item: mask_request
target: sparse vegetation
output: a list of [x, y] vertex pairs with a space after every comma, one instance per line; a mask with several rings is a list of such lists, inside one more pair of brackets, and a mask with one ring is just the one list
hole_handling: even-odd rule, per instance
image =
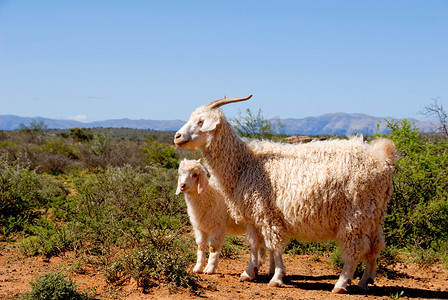
[[91, 296], [84, 292], [78, 291], [77, 286], [74, 282], [70, 279], [65, 278], [60, 272], [53, 272], [44, 274], [37, 278], [34, 282], [30, 282], [32, 290], [21, 297], [22, 300], [84, 300], [93, 299]]
[[185, 255], [185, 247], [181, 240], [165, 240], [157, 245], [153, 244], [149, 244], [144, 247], [140, 247], [135, 249], [116, 260], [106, 269], [105, 276], [107, 281], [114, 285], [120, 285], [124, 282], [132, 278], [136, 281], [138, 286], [146, 290], [146, 289], [166, 283], [171, 291], [175, 291], [177, 288], [182, 287], [187, 289], [194, 293], [199, 293], [198, 279], [197, 275], [188, 272], [188, 267], [194, 260], [192, 255]]

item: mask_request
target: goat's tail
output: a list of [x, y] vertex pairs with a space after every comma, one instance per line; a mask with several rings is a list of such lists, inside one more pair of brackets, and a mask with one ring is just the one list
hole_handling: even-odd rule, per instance
[[380, 138], [375, 140], [371, 143], [371, 144], [373, 152], [374, 152], [376, 157], [381, 160], [386, 161], [387, 165], [394, 166], [397, 158], [397, 151], [395, 143], [389, 139], [385, 138]]

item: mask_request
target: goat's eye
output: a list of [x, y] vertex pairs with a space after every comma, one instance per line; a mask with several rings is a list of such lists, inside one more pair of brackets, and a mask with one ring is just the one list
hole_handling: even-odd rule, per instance
[[192, 177], [194, 177], [194, 178], [198, 176], [198, 174], [193, 174]]
[[202, 126], [204, 122], [204, 120], [199, 120], [197, 124], [198, 124], [199, 127], [203, 127]]

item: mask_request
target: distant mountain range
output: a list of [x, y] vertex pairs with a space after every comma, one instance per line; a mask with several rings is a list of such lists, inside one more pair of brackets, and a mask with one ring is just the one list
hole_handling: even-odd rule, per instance
[[[371, 134], [376, 133], [378, 122], [383, 121], [379, 131], [383, 131], [385, 126], [385, 119], [391, 120], [393, 118], [385, 118], [375, 117], [363, 114], [332, 113], [314, 117], [310, 117], [299, 119], [289, 118], [280, 120], [284, 126], [283, 131], [285, 134], [314, 135], [333, 134], [344, 135], [349, 135], [354, 133]], [[0, 115], [0, 130], [15, 130], [20, 128], [21, 124], [29, 125], [34, 120], [39, 122], [43, 121], [49, 129], [90, 128], [122, 128], [149, 129], [165, 131], [176, 131], [186, 122], [179, 120], [147, 120], [116, 119], [86, 123], [70, 120], [61, 120], [39, 117], [23, 117], [12, 115]], [[431, 132], [436, 130], [435, 126], [431, 123], [426, 121], [417, 121], [417, 125], [421, 132]], [[409, 119], [411, 122], [416, 121], [415, 119]]]
[[146, 129], [151, 129], [165, 131], [177, 131], [186, 122], [179, 120], [146, 120], [142, 119], [138, 120], [133, 120], [125, 118], [123, 119], [115, 119], [102, 121], [88, 122], [88, 123], [71, 120], [63, 120], [38, 117], [21, 117], [13, 115], [0, 115], [0, 130], [13, 130], [20, 129], [21, 124], [29, 125], [34, 120], [40, 122], [44, 121], [49, 129], [66, 129], [79, 127], [80, 128], [123, 128]]
[[[285, 126], [284, 130], [286, 134], [320, 135], [326, 134], [349, 135], [354, 133], [365, 134], [373, 134], [377, 132], [377, 126], [380, 121], [380, 132], [384, 132], [387, 123], [385, 120], [393, 121], [393, 118], [387, 117], [378, 117], [362, 114], [332, 113], [314, 117], [308, 117], [300, 119], [281, 119], [281, 123]], [[416, 126], [420, 128], [420, 132], [432, 132], [436, 131], [436, 127], [433, 123], [425, 121], [420, 121], [409, 118], [408, 120], [412, 122], [416, 122]]]

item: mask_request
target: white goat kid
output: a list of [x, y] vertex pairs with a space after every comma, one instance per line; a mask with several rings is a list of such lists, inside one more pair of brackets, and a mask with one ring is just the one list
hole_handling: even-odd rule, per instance
[[225, 195], [232, 215], [254, 225], [264, 238], [267, 247], [274, 256], [275, 264], [275, 272], [269, 286], [280, 286], [285, 272], [281, 254], [282, 248], [292, 235], [301, 240], [314, 241], [337, 240], [345, 263], [339, 278], [332, 292], [343, 293], [352, 279], [357, 263], [363, 260], [367, 264], [364, 273], [358, 285], [365, 290], [375, 277], [377, 257], [384, 246], [382, 224], [387, 204], [392, 192], [392, 174], [396, 156], [396, 147], [389, 139], [378, 139], [371, 144], [363, 143], [362, 138], [318, 142], [296, 145], [254, 141], [248, 142], [239, 138], [219, 108], [225, 104], [248, 100], [251, 96], [246, 98], [234, 99], [218, 99], [198, 108], [192, 113], [189, 120], [175, 135], [174, 142], [179, 147], [199, 148], [208, 169], [218, 182]]
[[[243, 281], [251, 280], [258, 271], [259, 263], [263, 263], [265, 258], [265, 248], [262, 237], [256, 232], [252, 226], [248, 226], [243, 222], [238, 223], [229, 215], [223, 193], [219, 188], [214, 178], [207, 179], [206, 171], [199, 161], [183, 159], [180, 164], [178, 172], [178, 182], [176, 194], [183, 192], [185, 197], [189, 217], [194, 229], [196, 242], [198, 246], [197, 255], [197, 262], [193, 270], [193, 272], [210, 274], [215, 273], [218, 262], [220, 251], [223, 244], [226, 233], [232, 235], [240, 235], [245, 234], [248, 230], [247, 239], [251, 246], [250, 262], [246, 271], [241, 275], [240, 280]], [[210, 243], [210, 253], [207, 265], [205, 251], [208, 243]]]

